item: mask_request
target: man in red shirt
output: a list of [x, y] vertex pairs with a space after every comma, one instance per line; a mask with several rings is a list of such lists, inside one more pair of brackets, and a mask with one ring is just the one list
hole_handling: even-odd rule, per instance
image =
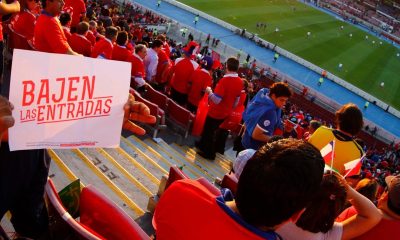
[[67, 39], [68, 43], [72, 34], [70, 30], [71, 19], [71, 17], [70, 13], [66, 12], [64, 12], [59, 16], [59, 20], [63, 30], [64, 34]]
[[231, 57], [227, 61], [226, 65], [227, 69], [226, 73], [223, 78], [218, 81], [214, 94], [209, 86], [206, 90], [209, 94], [209, 101], [210, 105], [200, 141], [195, 145], [199, 149], [198, 154], [206, 159], [213, 160], [215, 159], [216, 151], [215, 147], [216, 141], [219, 137], [220, 131], [217, 131], [222, 122], [229, 116], [233, 109], [238, 104], [243, 86], [243, 82], [237, 73], [239, 66], [239, 62], [236, 58]]
[[35, 27], [34, 34], [34, 45], [36, 50], [45, 52], [76, 55], [80, 55], [72, 50], [67, 41], [60, 23], [57, 17], [60, 14], [64, 4], [63, 0], [42, 0], [42, 6], [44, 10], [37, 20]]
[[92, 46], [89, 40], [85, 37], [87, 32], [89, 28], [89, 24], [86, 22], [82, 22], [77, 25], [76, 31], [77, 29], [77, 32], [73, 34], [72, 35], [69, 42], [72, 49], [78, 53], [79, 53], [87, 57], [90, 57], [92, 49]]
[[91, 20], [89, 23], [89, 30], [86, 35], [86, 38], [91, 42], [92, 46], [94, 46], [96, 42], [96, 40], [97, 30], [96, 32], [97, 25], [96, 21]]
[[112, 59], [113, 44], [115, 41], [117, 37], [118, 32], [117, 28], [111, 26], [106, 28], [105, 38], [102, 39], [96, 43], [92, 51], [91, 57], [96, 58]]
[[189, 82], [189, 86], [188, 101], [187, 107], [192, 113], [196, 113], [198, 105], [204, 94], [207, 87], [211, 87], [212, 83], [211, 71], [212, 71], [213, 62], [211, 57], [206, 56], [202, 59], [201, 64], [202, 68], [200, 68], [194, 71]]
[[139, 88], [145, 85], [146, 84], [145, 77], [146, 73], [145, 71], [144, 62], [143, 61], [147, 54], [147, 49], [145, 45], [139, 44], [135, 46], [135, 55], [134, 53], [131, 63], [132, 61], [132, 69], [131, 74], [132, 78], [131, 83], [131, 87], [135, 88]]
[[171, 98], [179, 104], [183, 106], [187, 104], [187, 100], [189, 88], [189, 81], [192, 74], [197, 69], [199, 65], [195, 61], [191, 60], [191, 57], [193, 49], [186, 48], [182, 51], [184, 51], [184, 58], [179, 58], [175, 60], [175, 64], [171, 71], [172, 76], [171, 83]]
[[372, 229], [356, 239], [363, 240], [372, 239], [392, 239], [397, 238], [394, 236], [400, 236], [400, 176], [389, 176], [384, 179], [387, 185], [387, 189], [385, 191], [381, 196], [378, 202], [378, 207], [381, 211], [383, 215], [382, 220]]
[[74, 28], [79, 24], [85, 15], [86, 13], [86, 8], [85, 4], [83, 0], [65, 0], [65, 7], [72, 7], [72, 18], [71, 27]]
[[324, 162], [320, 152], [310, 144], [299, 140], [283, 139], [264, 146], [246, 163], [239, 180], [235, 199], [229, 190], [223, 188], [222, 195], [217, 195], [208, 187], [197, 181], [188, 179], [175, 182], [165, 190], [156, 207], [153, 219], [157, 240], [172, 239], [188, 239], [192, 240], [215, 239], [252, 240], [266, 239], [271, 240], [281, 239], [274, 231], [284, 224], [290, 221], [296, 222], [306, 206], [310, 201], [319, 188], [323, 174]]
[[125, 61], [130, 62], [132, 58], [133, 53], [127, 49], [126, 44], [127, 44], [128, 36], [127, 32], [125, 31], [119, 31], [118, 34], [116, 42], [113, 49], [112, 58], [114, 60], [121, 61]]

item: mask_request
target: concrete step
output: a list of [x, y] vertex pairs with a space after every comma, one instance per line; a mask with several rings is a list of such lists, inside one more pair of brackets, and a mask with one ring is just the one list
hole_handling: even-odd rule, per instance
[[[155, 142], [151, 139], [146, 139], [145, 138], [144, 143], [150, 146], [155, 149], [158, 153], [162, 154], [165, 158], [170, 159], [174, 161], [179, 162], [179, 165], [177, 163], [177, 166], [183, 166], [183, 172], [187, 174], [190, 178], [195, 179], [199, 178], [200, 177], [204, 177], [210, 181], [214, 181], [215, 177], [209, 173], [208, 173], [207, 169], [203, 169], [201, 165], [196, 162], [186, 158], [178, 153], [161, 139], [157, 139], [157, 142]], [[189, 173], [194, 173], [194, 176], [193, 176]]]
[[177, 166], [179, 167], [185, 164], [183, 169], [184, 173], [188, 175], [191, 179], [196, 179], [203, 175], [203, 171], [198, 169], [192, 165], [188, 165], [185, 161], [183, 162], [179, 159], [176, 158], [166, 150], [159, 147], [157, 143], [156, 143], [150, 138], [143, 141], [134, 136], [130, 136], [127, 140], [147, 155], [154, 159], [158, 159], [166, 164], [170, 166]]
[[[52, 160], [49, 171], [49, 177], [52, 179], [57, 191], [60, 191], [65, 187], [78, 178], [68, 167], [62, 160], [53, 150], [49, 149], [48, 152]], [[83, 184], [81, 181], [81, 185], [83, 188]]]
[[122, 149], [125, 151], [141, 164], [155, 176], [160, 180], [163, 175], [167, 175], [170, 167], [171, 165], [169, 162], [164, 159], [153, 157], [149, 152], [145, 152], [140, 149], [132, 143], [127, 139], [123, 137], [121, 137], [121, 142], [120, 144]]
[[[223, 159], [222, 155], [218, 153], [217, 155], [216, 153], [216, 157], [214, 161], [215, 164], [220, 166], [222, 169], [230, 171], [230, 164], [224, 159]], [[187, 146], [181, 145], [177, 145], [179, 146], [186, 152], [194, 156], [194, 157], [198, 157], [198, 158], [206, 160], [197, 154], [195, 149]]]
[[133, 176], [143, 185], [152, 192], [156, 194], [161, 179], [155, 176], [146, 168], [134, 158], [121, 148], [116, 148], [114, 149], [108, 148], [103, 149], [111, 156], [124, 166], [127, 171]]
[[183, 146], [178, 145], [175, 143], [171, 143], [173, 144], [169, 145], [172, 149], [186, 158], [192, 161], [194, 161], [198, 163], [205, 169], [216, 178], [216, 177], [221, 178], [228, 171], [226, 171], [220, 166], [216, 163], [205, 159], [196, 154], [197, 153], [194, 154], [187, 149]]
[[109, 163], [105, 163], [97, 161], [93, 162], [79, 150], [54, 150], [55, 153], [61, 158], [64, 163], [81, 181], [84, 185], [90, 184], [94, 185], [98, 190], [102, 192], [128, 214], [132, 218], [134, 219], [144, 214], [144, 210], [140, 207], [114, 183], [115, 179], [121, 178], [118, 172], [110, 171]]

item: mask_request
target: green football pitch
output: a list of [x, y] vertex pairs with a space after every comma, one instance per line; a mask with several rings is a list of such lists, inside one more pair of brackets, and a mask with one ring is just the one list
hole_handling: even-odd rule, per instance
[[[294, 0], [179, 0], [183, 3], [193, 7], [250, 32], [255, 33], [260, 37], [285, 49], [323, 68], [400, 110], [400, 58], [397, 54], [400, 50], [388, 43], [334, 17]], [[266, 23], [267, 27], [261, 29], [256, 27], [257, 22]], [[340, 63], [344, 64], [340, 71], [338, 67]], [[385, 83], [384, 88], [379, 87], [381, 82]], [[275, 28], [279, 28], [279, 32], [275, 32]], [[311, 36], [306, 37], [309, 31]]]

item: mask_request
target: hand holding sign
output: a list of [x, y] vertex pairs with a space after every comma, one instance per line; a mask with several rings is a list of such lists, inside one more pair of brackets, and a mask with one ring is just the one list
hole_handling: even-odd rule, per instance
[[5, 98], [1, 96], [0, 97], [0, 143], [2, 138], [3, 132], [7, 131], [6, 130], [14, 125], [14, 119], [11, 112], [13, 108], [13, 105]]
[[145, 130], [142, 128], [131, 122], [130, 120], [135, 121], [137, 121], [145, 123], [151, 123], [149, 124], [155, 123], [156, 119], [155, 116], [150, 115], [150, 111], [148, 107], [143, 103], [135, 101], [134, 95], [130, 94], [129, 93], [129, 98], [127, 102], [124, 107], [124, 112], [123, 129], [129, 130], [135, 134], [141, 135], [145, 135]]

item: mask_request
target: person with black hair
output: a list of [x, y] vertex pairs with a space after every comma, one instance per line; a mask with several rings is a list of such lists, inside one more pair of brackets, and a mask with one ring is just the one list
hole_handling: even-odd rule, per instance
[[205, 92], [209, 94], [209, 108], [200, 141], [196, 145], [199, 151], [196, 153], [205, 158], [211, 160], [215, 159], [217, 149], [216, 148], [217, 139], [223, 138], [220, 136], [224, 132], [219, 131], [219, 127], [227, 117], [229, 117], [233, 109], [238, 105], [243, 87], [243, 80], [239, 77], [237, 72], [239, 68], [239, 60], [233, 57], [227, 59], [226, 66], [227, 71], [224, 76], [217, 84], [213, 93], [211, 87], [207, 87]]
[[157, 239], [239, 239], [244, 240], [249, 239], [283, 239], [274, 231], [282, 225], [290, 221], [296, 221], [319, 187], [322, 179], [324, 163], [320, 152], [310, 144], [299, 140], [282, 139], [273, 143], [269, 143], [260, 148], [246, 164], [240, 176], [236, 195], [234, 200], [230, 191], [225, 188], [219, 197], [195, 180], [183, 180], [173, 183], [163, 194], [155, 210], [153, 221], [155, 226]]
[[117, 28], [111, 26], [106, 28], [105, 38], [103, 38], [94, 45], [91, 56], [93, 58], [97, 58], [110, 59], [112, 58], [113, 46], [115, 45], [113, 45], [116, 40], [118, 32]]
[[39, 51], [53, 53], [67, 54], [74, 55], [80, 55], [72, 50], [68, 43], [67, 38], [61, 26], [57, 17], [59, 16], [63, 8], [64, 4], [64, 0], [41, 0], [43, 11], [41, 15], [37, 19], [34, 31], [34, 41], [35, 49]]
[[133, 53], [127, 49], [126, 44], [127, 46], [128, 40], [128, 33], [125, 31], [120, 31], [117, 36], [116, 43], [113, 48], [112, 56], [112, 60], [122, 61], [126, 61], [128, 62], [131, 60], [132, 56]]
[[[360, 159], [364, 154], [362, 147], [353, 138], [359, 133], [363, 126], [363, 118], [362, 113], [358, 107], [354, 104], [350, 103], [344, 105], [335, 113], [336, 129], [332, 129], [324, 126], [318, 128], [309, 139], [309, 142], [321, 150], [329, 144], [334, 143], [332, 149], [334, 153], [332, 158], [327, 160], [326, 164], [331, 166], [341, 174], [346, 175], [344, 164], [352, 160]], [[346, 176], [350, 177], [351, 175]]]
[[195, 114], [200, 101], [205, 93], [206, 87], [211, 87], [212, 83], [212, 79], [211, 75], [212, 71], [213, 61], [211, 57], [205, 56], [207, 57], [202, 58], [200, 62], [201, 67], [194, 71], [194, 72], [190, 78], [189, 82], [188, 101], [187, 106], [188, 110]]
[[[280, 227], [277, 231], [284, 239], [297, 240], [339, 240], [352, 239], [366, 232], [379, 223], [382, 217], [378, 210], [370, 200], [349, 186], [344, 178], [335, 172], [327, 172], [324, 176], [320, 188], [316, 192], [312, 200], [301, 215], [297, 222], [290, 222]], [[339, 216], [346, 203], [348, 199], [353, 205], [358, 213], [354, 216], [345, 221], [340, 223], [334, 220]]]
[[198, 63], [191, 59], [192, 54], [195, 47], [194, 46], [190, 47], [186, 46], [187, 47], [183, 48], [184, 57], [176, 59], [174, 65], [171, 69], [170, 74], [171, 94], [171, 98], [181, 106], [185, 106], [187, 102], [189, 88], [190, 86], [189, 84], [190, 78], [194, 71], [199, 67]]
[[252, 148], [256, 150], [268, 141], [270, 137], [274, 135], [275, 129], [282, 128], [281, 115], [282, 115], [281, 110], [284, 106], [291, 95], [291, 91], [286, 83], [277, 82], [273, 84], [270, 89], [264, 88], [260, 89], [259, 91], [249, 104], [243, 115], [245, 130], [242, 138], [242, 142], [244, 149]]
[[89, 30], [89, 24], [86, 22], [80, 22], [76, 27], [76, 33], [72, 34], [70, 38], [69, 43], [72, 49], [78, 53], [83, 55], [87, 57], [90, 57], [92, 51], [92, 47], [91, 43], [86, 37], [86, 35]]

